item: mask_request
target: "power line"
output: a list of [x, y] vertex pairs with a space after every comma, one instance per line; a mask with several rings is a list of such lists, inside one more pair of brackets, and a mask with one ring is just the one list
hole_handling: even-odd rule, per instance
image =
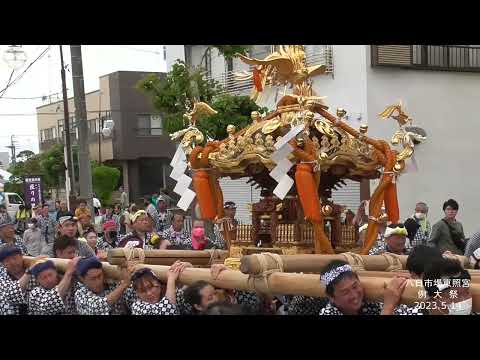
[[0, 99], [3, 100], [32, 100], [41, 99], [45, 96], [37, 96], [35, 97], [1, 97]]
[[48, 98], [55, 95], [59, 95], [62, 93], [60, 92], [55, 92], [57, 93], [52, 93], [48, 95], [37, 96], [29, 97], [1, 97], [0, 99], [3, 100], [3, 99], [8, 100], [32, 100]]
[[[26, 116], [47, 115], [64, 115], [59, 112], [39, 112], [37, 113], [6, 113], [4, 114], [0, 113], [0, 116]], [[126, 111], [110, 109], [104, 109], [100, 110], [101, 113], [112, 112], [134, 113], [136, 113], [140, 114], [145, 112], [130, 111]], [[97, 113], [98, 115], [99, 110], [87, 110], [87, 113]], [[159, 113], [151, 112], [151, 114], [157, 114]]]
[[8, 88], [12, 86], [23, 77], [26, 72], [30, 69], [32, 65], [42, 58], [50, 49], [50, 46], [48, 46], [40, 55], [25, 68], [25, 70], [3, 89], [0, 92], [1, 93], [0, 98], [4, 97], [3, 96], [3, 95]]
[[15, 71], [16, 70], [12, 70], [12, 71], [8, 80], [6, 86], [2, 91], [0, 95], [0, 97], [3, 95], [10, 85], [11, 80]]

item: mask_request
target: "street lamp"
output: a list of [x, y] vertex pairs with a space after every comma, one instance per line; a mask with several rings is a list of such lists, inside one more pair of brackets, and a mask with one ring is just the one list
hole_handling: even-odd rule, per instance
[[14, 70], [16, 70], [20, 68], [24, 65], [27, 60], [27, 56], [25, 52], [20, 45], [10, 45], [8, 49], [4, 52], [3, 57], [3, 59], [8, 66]]

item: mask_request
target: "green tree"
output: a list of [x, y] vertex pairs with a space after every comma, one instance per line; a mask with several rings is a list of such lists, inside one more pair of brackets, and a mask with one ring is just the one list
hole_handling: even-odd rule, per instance
[[251, 111], [267, 112], [267, 108], [261, 108], [247, 96], [235, 96], [227, 94], [222, 94], [222, 88], [216, 81], [206, 79], [204, 71], [200, 68], [190, 69], [181, 61], [177, 61], [164, 79], [152, 74], [139, 82], [137, 87], [151, 98], [154, 108], [163, 115], [163, 130], [170, 134], [188, 126], [183, 117], [186, 112], [190, 111], [195, 101], [202, 101], [210, 104], [219, 113], [210, 118], [200, 119], [197, 123], [199, 129], [206, 135], [216, 140], [220, 140], [226, 137], [226, 125], [233, 124], [239, 130], [251, 123], [250, 116]]
[[120, 170], [114, 167], [111, 167], [94, 163], [92, 167], [93, 189], [99, 198], [102, 203], [107, 205], [111, 204], [111, 199], [112, 193], [116, 190], [121, 175]]
[[251, 47], [250, 45], [211, 45], [211, 47], [213, 47], [217, 49], [224, 58], [229, 59], [234, 58], [237, 53], [244, 55], [247, 55], [248, 52]]
[[213, 80], [207, 80], [204, 75], [204, 71], [200, 69], [189, 69], [183, 61], [178, 60], [172, 67], [172, 69], [163, 79], [153, 74], [149, 75], [137, 84], [138, 88], [151, 98], [154, 108], [158, 111], [163, 114], [163, 128], [168, 133], [172, 133], [181, 129], [186, 125], [183, 120], [183, 115], [192, 108], [194, 101], [201, 101], [210, 103], [215, 95], [219, 93], [220, 89], [219, 85]]
[[42, 167], [40, 163], [41, 155], [35, 154], [31, 156], [26, 160], [22, 160], [18, 161], [10, 166], [8, 170], [12, 175], [9, 180], [9, 181], [5, 183], [5, 192], [15, 192], [21, 194], [23, 197], [24, 190], [23, 177], [27, 175], [43, 175], [44, 173]]
[[226, 131], [227, 126], [231, 124], [236, 126], [237, 131], [251, 124], [251, 112], [256, 111], [263, 113], [269, 110], [266, 108], [261, 108], [247, 96], [234, 96], [227, 94], [223, 94], [214, 98], [212, 102], [212, 108], [218, 111], [218, 113], [208, 117], [200, 118], [197, 124], [200, 131], [214, 139], [218, 140], [225, 139], [228, 135]]
[[27, 160], [36, 154], [33, 151], [29, 150], [23, 150], [16, 156], [18, 160], [25, 161]]
[[209, 51], [213, 48], [217, 49], [220, 54], [227, 60], [233, 59], [236, 55], [238, 53], [246, 56], [248, 52], [251, 47], [250, 45], [207, 45], [207, 47], [205, 50], [200, 62], [200, 66], [203, 66]]
[[[62, 144], [56, 144], [47, 151], [41, 154], [32, 154], [28, 151], [22, 152], [18, 154], [20, 160], [10, 167], [9, 172], [13, 174], [5, 188], [12, 192], [18, 192], [23, 193], [23, 177], [27, 175], [41, 175], [43, 180], [44, 189], [48, 190], [53, 188], [57, 189], [64, 186], [65, 178], [64, 148]], [[79, 149], [73, 148], [74, 158], [75, 176], [78, 182], [78, 158], [76, 155]]]
[[42, 154], [41, 153], [41, 157], [40, 164], [43, 170], [44, 182], [48, 188], [58, 188], [64, 185], [65, 177], [65, 168], [66, 170], [64, 159], [64, 149], [62, 144], [56, 144], [48, 151]]

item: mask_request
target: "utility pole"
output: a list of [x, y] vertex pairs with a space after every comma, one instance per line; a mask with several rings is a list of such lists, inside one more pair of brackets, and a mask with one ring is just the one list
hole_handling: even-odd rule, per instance
[[13, 166], [16, 165], [16, 143], [15, 138], [14, 140], [15, 135], [11, 135], [11, 145], [9, 146], [5, 146], [10, 149], [11, 149], [12, 164]]
[[85, 97], [82, 60], [81, 45], [70, 45], [72, 69], [73, 88], [74, 92], [75, 114], [78, 126], [79, 138], [79, 151], [78, 155], [79, 159], [79, 165], [80, 177], [79, 181], [80, 187], [80, 196], [86, 200], [91, 210], [93, 209], [92, 198], [92, 180], [89, 156], [88, 139], [87, 114]]
[[99, 100], [98, 119], [99, 123], [98, 140], [98, 156], [99, 160], [98, 161], [99, 165], [102, 165], [101, 150], [101, 144], [102, 134], [103, 122], [101, 118], [101, 96], [102, 92], [100, 90], [99, 92]]
[[63, 55], [62, 45], [59, 45], [60, 52], [61, 68], [62, 90], [63, 96], [64, 118], [64, 135], [65, 149], [66, 149], [64, 158], [65, 157], [67, 169], [66, 176], [67, 204], [69, 209], [69, 196], [71, 191], [74, 192], [75, 190], [75, 178], [73, 168], [72, 153], [71, 148], [70, 129], [70, 125], [69, 112], [67, 91], [66, 84], [66, 79], [64, 62]]

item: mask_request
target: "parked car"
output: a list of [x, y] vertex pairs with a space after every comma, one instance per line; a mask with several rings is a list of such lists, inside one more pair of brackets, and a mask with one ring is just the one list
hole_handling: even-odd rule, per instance
[[8, 213], [12, 219], [12, 220], [15, 219], [15, 216], [18, 210], [20, 205], [25, 205], [24, 200], [16, 193], [6, 192], [4, 193], [5, 197], [5, 204]]

